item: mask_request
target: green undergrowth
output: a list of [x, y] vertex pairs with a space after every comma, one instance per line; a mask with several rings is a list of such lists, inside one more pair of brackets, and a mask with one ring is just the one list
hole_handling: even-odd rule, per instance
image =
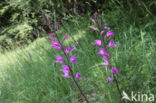
[[[55, 56], [63, 56], [59, 51], [53, 50], [51, 46], [50, 47], [51, 42], [45, 37], [43, 38], [39, 38], [35, 41], [29, 45], [22, 48], [18, 48], [14, 50], [5, 52], [0, 54], [0, 99], [2, 103], [76, 103], [84, 101], [71, 79], [61, 77], [62, 72], [60, 71], [61, 67], [61, 64], [55, 64]], [[134, 92], [151, 93], [156, 94], [156, 86], [155, 82], [156, 78], [155, 73], [156, 75], [156, 40], [155, 35], [156, 31], [152, 27], [156, 24], [149, 23], [148, 27], [141, 25], [138, 27], [134, 25], [116, 26], [112, 26], [116, 35], [110, 39], [115, 39], [119, 45], [118, 47], [110, 49], [111, 60], [113, 66], [119, 68], [119, 74], [118, 78], [120, 85], [121, 91], [126, 91], [129, 95], [133, 90]], [[84, 79], [78, 81], [84, 92], [92, 103], [120, 103], [119, 95], [118, 94], [114, 83], [107, 83], [106, 79], [109, 75], [110, 69], [99, 65], [102, 61], [102, 56], [97, 55], [98, 49], [96, 46], [92, 45], [95, 39], [99, 39], [98, 33], [90, 30], [91, 23], [88, 16], [84, 17], [78, 17], [73, 19], [68, 22], [61, 25], [59, 35], [62, 39], [64, 34], [69, 33], [69, 37], [63, 45], [71, 45], [80, 42], [77, 46], [77, 50], [73, 53], [77, 55], [78, 62], [72, 65], [74, 73], [80, 72], [83, 78]]]

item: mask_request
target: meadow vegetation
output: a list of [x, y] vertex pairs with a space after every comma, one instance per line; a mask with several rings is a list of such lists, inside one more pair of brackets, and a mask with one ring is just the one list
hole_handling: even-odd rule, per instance
[[[34, 25], [24, 25], [24, 27], [18, 24], [15, 25], [20, 27], [19, 28], [20, 31], [24, 29], [24, 31], [17, 33], [22, 39], [17, 39], [13, 36], [9, 45], [7, 40], [12, 37], [7, 34], [13, 35], [17, 32], [4, 32], [4, 30], [1, 26], [0, 46], [1, 45], [0, 52], [0, 103], [79, 103], [83, 103], [83, 98], [73, 83], [71, 79], [61, 77], [60, 64], [54, 63], [55, 59], [55, 55], [59, 55], [60, 53], [52, 49], [50, 40], [48, 40], [48, 33], [45, 25], [38, 24], [39, 22], [36, 23], [44, 30], [40, 32], [38, 31], [40, 28], [35, 29], [41, 35], [31, 39], [27, 36], [21, 37], [22, 35], [19, 33], [26, 34], [24, 33], [31, 35], [32, 32], [25, 32], [25, 30], [32, 31], [34, 30]], [[119, 79], [120, 89], [128, 94], [132, 91], [146, 93], [152, 93], [156, 96], [156, 28], [156, 20], [153, 5], [156, 4], [154, 0], [150, 3], [139, 0], [140, 2], [140, 7], [133, 8], [132, 6], [137, 5], [135, 4], [126, 2], [128, 6], [125, 7], [121, 2], [114, 2], [118, 6], [107, 9], [99, 13], [100, 17], [104, 19], [107, 24], [112, 28], [115, 34], [113, 38], [119, 45], [119, 46], [111, 50], [111, 56], [112, 65], [118, 68], [119, 72], [118, 81]], [[100, 38], [98, 35], [98, 32], [89, 30], [92, 25], [90, 18], [93, 13], [87, 12], [87, 13], [74, 15], [69, 19], [65, 20], [60, 23], [60, 30], [58, 34], [62, 37], [67, 33], [69, 33], [69, 36], [66, 41], [64, 45], [74, 44], [78, 42], [76, 51], [73, 52], [77, 54], [78, 61], [72, 65], [74, 72], [80, 72], [83, 79], [78, 81], [78, 82], [91, 103], [120, 103], [120, 98], [118, 94], [114, 83], [107, 83], [108, 68], [99, 65], [101, 62], [101, 57], [97, 54], [98, 50], [96, 48], [93, 44], [95, 39]], [[16, 41], [23, 46], [18, 47], [17, 45], [14, 46]], [[7, 24], [8, 27], [3, 25], [4, 28], [10, 28], [14, 30], [11, 26]], [[114, 5], [113, 0], [107, 4]], [[11, 49], [6, 48], [7, 46], [11, 46]], [[102, 8], [106, 8], [109, 6], [106, 5]], [[132, 103], [134, 102], [127, 101], [127, 103]], [[24, 28], [28, 26], [29, 30]]]

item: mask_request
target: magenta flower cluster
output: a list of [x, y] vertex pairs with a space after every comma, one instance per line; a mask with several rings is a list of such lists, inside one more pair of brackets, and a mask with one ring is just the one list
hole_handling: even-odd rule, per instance
[[[99, 65], [105, 66], [109, 66], [111, 70], [110, 71], [113, 75], [116, 74], [114, 75], [118, 75], [118, 69], [111, 66], [110, 59], [110, 55], [108, 51], [109, 48], [112, 48], [118, 46], [118, 44], [114, 44], [116, 43], [111, 39], [108, 43], [106, 43], [106, 39], [110, 40], [109, 39], [113, 36], [114, 36], [114, 32], [110, 29], [111, 28], [105, 25], [106, 26], [102, 27], [102, 21], [99, 22], [97, 18], [97, 15], [94, 15], [94, 19], [92, 18], [90, 18], [91, 22], [97, 26], [93, 27], [90, 27], [91, 30], [99, 32], [100, 36], [100, 39], [98, 40], [94, 40], [94, 41], [93, 45], [95, 45], [99, 47], [99, 49], [97, 53], [99, 55], [103, 56], [104, 58], [104, 62]], [[107, 79], [107, 82], [111, 82], [112, 80], [111, 76], [110, 78], [109, 76]]]
[[[70, 46], [66, 46], [66, 48], [64, 48], [64, 47], [58, 37], [57, 33], [50, 33], [48, 34], [52, 37], [48, 38], [51, 40], [51, 45], [55, 50], [59, 50], [62, 51], [66, 59], [67, 59], [65, 65], [62, 65], [62, 69], [59, 71], [61, 71], [65, 74], [62, 75], [62, 77], [68, 78], [72, 77], [70, 75], [71, 68], [70, 67], [70, 63], [75, 63], [77, 60], [78, 62], [77, 57], [78, 56], [74, 55], [70, 57], [71, 54], [72, 55], [73, 50], [76, 50], [76, 45], [73, 45], [73, 48], [70, 48]], [[63, 57], [61, 56], [56, 56], [56, 58], [55, 62], [58, 63], [64, 63], [65, 61]], [[82, 79], [82, 77], [81, 77], [79, 72], [77, 72], [75, 77], [78, 79]], [[69, 34], [65, 34], [63, 38], [63, 41], [67, 39]], [[58, 23], [56, 29], [59, 30], [59, 26]], [[70, 61], [69, 59], [70, 58]]]

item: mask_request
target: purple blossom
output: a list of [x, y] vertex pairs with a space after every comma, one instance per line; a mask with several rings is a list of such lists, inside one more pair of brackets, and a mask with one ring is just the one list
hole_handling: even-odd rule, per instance
[[56, 56], [56, 59], [58, 59], [54, 62], [61, 63], [64, 61], [62, 57], [60, 56]]
[[74, 44], [71, 46], [76, 49], [76, 45]]
[[99, 49], [99, 52], [96, 54], [103, 55], [104, 55], [106, 51], [103, 49]]
[[54, 49], [59, 50], [61, 49], [61, 44], [56, 41], [52, 41], [52, 44], [50, 45], [52, 45]]
[[110, 57], [109, 53], [107, 52], [106, 51], [104, 55], [105, 59], [109, 59]]
[[51, 37], [50, 37], [47, 39], [54, 41], [55, 39]]
[[107, 80], [107, 81], [109, 84], [112, 80], [112, 78], [108, 77]]
[[118, 75], [118, 69], [116, 68], [111, 68], [111, 73]]
[[99, 52], [96, 54], [103, 55], [104, 55], [105, 59], [109, 59], [110, 58], [109, 54], [106, 50], [102, 49], [99, 49]]
[[118, 45], [117, 43], [116, 45], [112, 39], [111, 42], [110, 40], [107, 46], [108, 48], [113, 47], [119, 46]]
[[74, 47], [70, 50], [71, 54], [73, 50], [76, 50], [76, 45], [75, 44], [71, 46]]
[[110, 64], [108, 60], [107, 59], [104, 61], [105, 62], [99, 65], [108, 66]]
[[92, 18], [89, 19], [94, 23], [95, 23], [95, 20]]
[[51, 33], [47, 33], [51, 36], [55, 36], [55, 34]]
[[70, 59], [71, 63], [75, 63], [77, 60], [76, 55], [72, 56]]
[[70, 77], [69, 74], [70, 69], [68, 65], [62, 65], [63, 69], [59, 70], [61, 71], [65, 74], [63, 75], [61, 76], [63, 77], [69, 78]]
[[94, 27], [91, 27], [89, 28], [95, 31], [98, 30]]
[[67, 46], [65, 50], [65, 52], [67, 55], [70, 51], [70, 46]]
[[64, 36], [64, 40], [67, 38], [69, 34], [67, 34]]
[[76, 74], [76, 78], [81, 80], [82, 78], [81, 76], [80, 78], [80, 73], [78, 71]]
[[99, 33], [102, 35], [103, 35], [105, 31], [103, 30]]
[[106, 35], [108, 37], [110, 37], [114, 35], [114, 32], [112, 31], [108, 31]]
[[102, 43], [101, 40], [94, 40], [95, 42], [93, 45], [101, 46]]
[[106, 26], [105, 25], [104, 29], [110, 30], [110, 27]]

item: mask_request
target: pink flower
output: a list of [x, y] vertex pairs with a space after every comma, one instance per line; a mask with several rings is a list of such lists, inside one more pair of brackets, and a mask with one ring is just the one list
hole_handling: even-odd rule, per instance
[[89, 19], [94, 23], [95, 23], [95, 20], [92, 18]]
[[52, 45], [54, 49], [59, 50], [61, 49], [61, 44], [60, 44], [56, 41], [52, 41], [52, 44], [50, 45]]
[[54, 62], [61, 63], [64, 61], [62, 57], [60, 56], [56, 56], [56, 59], [58, 59]]
[[109, 53], [107, 52], [106, 51], [104, 55], [105, 59], [109, 59], [110, 57]]
[[75, 63], [77, 61], [76, 56], [77, 55], [72, 56], [70, 59], [71, 63]]
[[114, 32], [110, 31], [108, 31], [106, 35], [108, 37], [110, 37], [114, 35]]
[[81, 76], [80, 78], [80, 73], [78, 71], [76, 74], [76, 78], [81, 80], [82, 78]]
[[67, 55], [70, 51], [70, 46], [67, 46], [65, 50], [65, 52]]
[[109, 84], [112, 80], [112, 78], [108, 77], [107, 80], [107, 81]]
[[112, 68], [111, 71], [111, 73], [118, 75], [118, 69], [116, 68]]
[[99, 49], [99, 52], [96, 54], [103, 55], [104, 55], [106, 51], [103, 49]]
[[105, 25], [104, 29], [110, 30], [110, 27], [106, 26]]
[[50, 37], [47, 39], [54, 41], [54, 38]]
[[62, 65], [63, 69], [59, 70], [61, 71], [65, 74], [63, 75], [61, 76], [63, 77], [69, 78], [70, 77], [69, 74], [70, 69], [68, 65]]
[[90, 29], [95, 30], [93, 31], [98, 30], [94, 27], [90, 27]]
[[101, 46], [102, 43], [101, 40], [94, 40], [95, 42], [93, 45]]
[[104, 55], [105, 59], [109, 59], [110, 57], [108, 52], [103, 49], [99, 49], [99, 52], [96, 54], [103, 55]]
[[99, 65], [108, 66], [110, 64], [108, 60], [107, 59], [104, 61], [105, 62]]
[[103, 35], [105, 31], [103, 30], [99, 33], [102, 35]]
[[49, 33], [47, 33], [51, 36], [55, 36], [55, 34]]
[[64, 36], [64, 40], [67, 38], [69, 34], [67, 34]]
[[118, 46], [118, 44], [115, 44], [113, 40], [112, 40], [108, 43], [107, 47], [109, 47], [107, 48], [114, 47]]
[[71, 46], [73, 46], [73, 47], [70, 52], [72, 53], [73, 50], [76, 50], [76, 45], [75, 44]]
[[57, 24], [57, 30], [59, 30], [59, 24]]

